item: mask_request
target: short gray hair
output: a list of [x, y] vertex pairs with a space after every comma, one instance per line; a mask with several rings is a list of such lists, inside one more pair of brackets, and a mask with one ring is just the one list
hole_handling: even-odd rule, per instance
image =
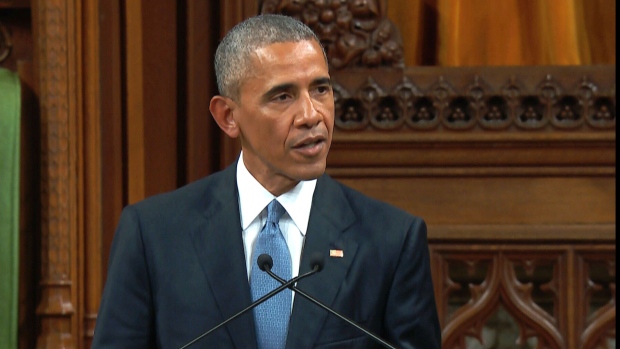
[[[215, 55], [215, 71], [219, 94], [236, 100], [239, 96], [239, 89], [250, 68], [250, 59], [252, 52], [258, 49], [275, 43], [292, 42], [298, 42], [308, 40], [314, 40], [320, 44], [318, 37], [310, 28], [301, 22], [291, 17], [277, 14], [265, 14], [250, 18], [234, 26], [225, 36], [217, 48]], [[322, 49], [324, 57], [327, 61], [324, 49]]]

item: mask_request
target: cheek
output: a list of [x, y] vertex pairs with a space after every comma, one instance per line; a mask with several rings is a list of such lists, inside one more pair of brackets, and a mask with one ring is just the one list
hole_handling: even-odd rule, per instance
[[261, 136], [266, 147], [273, 149], [278, 149], [285, 145], [290, 135], [292, 127], [292, 123], [290, 119], [284, 115], [278, 115], [278, 119], [270, 119], [264, 122], [259, 126], [261, 129]]
[[239, 122], [240, 129], [245, 140], [253, 147], [257, 149], [271, 148], [271, 144], [274, 140], [274, 133], [279, 132], [275, 130], [274, 122], [270, 120], [263, 114], [259, 112], [255, 112], [250, 115], [245, 115], [244, 119]]
[[330, 104], [322, 104], [318, 109], [320, 113], [324, 116], [325, 120], [325, 122], [331, 131], [333, 127], [335, 115], [335, 108], [333, 104], [334, 103]]

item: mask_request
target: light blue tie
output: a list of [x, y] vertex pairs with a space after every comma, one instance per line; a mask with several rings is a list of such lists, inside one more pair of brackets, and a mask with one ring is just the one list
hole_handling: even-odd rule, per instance
[[[267, 222], [261, 231], [255, 244], [250, 279], [250, 283], [253, 301], [254, 301], [281, 285], [281, 284], [259, 268], [256, 262], [258, 256], [264, 253], [269, 254], [273, 260], [272, 271], [283, 279], [289, 280], [292, 276], [291, 256], [285, 240], [279, 227], [279, 219], [286, 210], [274, 199], [267, 207]], [[292, 292], [286, 289], [253, 309], [259, 349], [281, 349], [285, 348], [292, 298]]]

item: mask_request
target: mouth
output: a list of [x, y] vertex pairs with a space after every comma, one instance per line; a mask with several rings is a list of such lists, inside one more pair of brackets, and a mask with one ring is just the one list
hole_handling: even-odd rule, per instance
[[314, 146], [325, 141], [324, 137], [320, 136], [315, 137], [307, 138], [296, 144], [293, 148], [297, 149], [302, 148], [306, 148]]
[[320, 154], [324, 147], [326, 142], [326, 138], [320, 134], [319, 136], [307, 137], [298, 142], [292, 147], [294, 151], [298, 152], [306, 157], [310, 157], [315, 156]]

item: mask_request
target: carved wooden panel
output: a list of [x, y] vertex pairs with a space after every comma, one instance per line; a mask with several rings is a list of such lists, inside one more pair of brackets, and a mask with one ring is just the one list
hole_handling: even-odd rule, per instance
[[260, 13], [275, 13], [288, 15], [302, 21], [315, 31], [326, 51], [331, 67], [338, 69], [357, 67], [403, 67], [403, 50], [402, 39], [398, 30], [390, 20], [386, 18], [387, 0], [335, 0], [313, 1], [285, 0], [264, 0], [259, 8]]
[[[369, 70], [353, 72], [335, 72], [336, 84], [337, 127], [343, 130], [420, 131], [450, 132], [463, 131], [492, 133], [515, 131], [585, 131], [609, 130], [615, 128], [615, 80], [607, 74], [614, 74], [615, 67], [601, 68], [546, 68], [512, 67], [514, 68], [458, 68], [461, 78], [450, 74], [451, 69], [443, 69], [432, 79], [418, 75], [422, 69], [410, 69], [403, 71], [379, 72]], [[352, 75], [359, 77], [353, 81]]]
[[71, 1], [42, 1], [33, 1], [32, 13], [37, 62], [38, 92], [40, 107], [41, 147], [41, 223], [40, 298], [36, 309], [41, 329], [37, 338], [37, 348], [72, 348], [76, 346], [79, 325], [76, 314], [79, 308], [77, 284], [78, 280], [77, 258], [78, 200], [78, 180], [77, 173], [78, 135], [76, 131], [79, 119], [76, 90], [77, 84], [76, 40], [77, 32], [73, 26], [75, 3]]
[[41, 295], [36, 311], [41, 325], [36, 347], [65, 347], [70, 348], [75, 347], [80, 326], [76, 314], [79, 308], [77, 303], [78, 293], [76, 286], [78, 280], [76, 251], [78, 222], [78, 186], [77, 167], [77, 156], [78, 136], [75, 131], [78, 123], [77, 97], [74, 92], [77, 84], [75, 72], [77, 70], [75, 30], [72, 21], [75, 6], [73, 2], [57, 1], [34, 1], [32, 8], [38, 72], [38, 88], [40, 107], [41, 138], [41, 278], [39, 282]]
[[434, 244], [431, 249], [436, 298], [442, 326], [442, 339], [444, 348], [534, 348], [538, 349], [565, 348], [615, 348], [615, 248], [610, 246], [584, 245], [573, 246], [557, 244], [529, 245], [524, 244], [504, 245], [479, 244], [474, 247], [464, 245]]
[[613, 176], [615, 172], [615, 128], [616, 123], [615, 66], [578, 67], [505, 67], [455, 68], [419, 67], [403, 69], [362, 69], [333, 71], [336, 106], [336, 128], [328, 162], [328, 173], [341, 178], [436, 176], [525, 176], [550, 175]]
[[579, 305], [577, 311], [577, 331], [580, 335], [578, 340], [579, 348], [615, 348], [616, 332], [616, 266], [615, 262], [616, 256], [615, 251], [596, 251], [580, 248], [575, 253], [577, 278], [575, 294], [576, 300], [575, 304]]

